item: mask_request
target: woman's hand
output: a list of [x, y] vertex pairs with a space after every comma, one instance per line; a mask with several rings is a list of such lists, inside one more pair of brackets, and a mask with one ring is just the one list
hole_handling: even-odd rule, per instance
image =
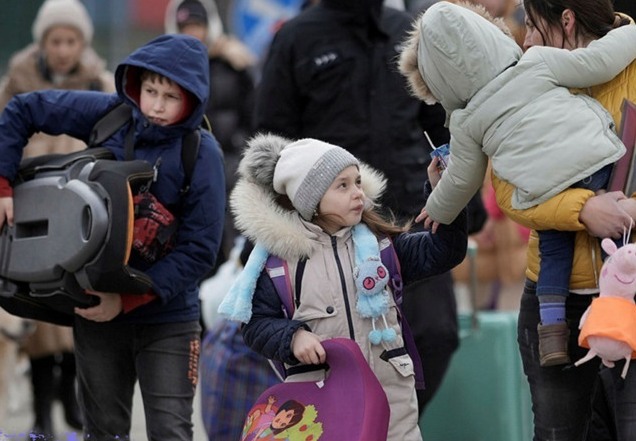
[[292, 351], [295, 357], [303, 364], [323, 364], [326, 360], [326, 352], [322, 345], [319, 337], [315, 334], [303, 328], [299, 328], [294, 335], [292, 339]]
[[632, 220], [631, 216], [621, 206], [618, 202], [627, 199], [622, 192], [615, 191], [594, 196], [587, 200], [579, 214], [579, 219], [585, 226], [590, 235], [601, 238], [612, 237], [610, 238], [618, 239], [622, 237], [625, 231], [629, 230]]
[[122, 310], [122, 304], [121, 295], [116, 293], [105, 293], [87, 290], [86, 294], [96, 296], [100, 298], [100, 304], [87, 308], [75, 308], [74, 312], [85, 319], [97, 322], [104, 322], [109, 321], [116, 317]]

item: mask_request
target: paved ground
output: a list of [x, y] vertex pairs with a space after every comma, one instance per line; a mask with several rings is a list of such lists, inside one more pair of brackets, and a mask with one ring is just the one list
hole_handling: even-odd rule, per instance
[[[28, 376], [27, 365], [18, 366], [15, 381], [12, 385], [9, 401], [9, 412], [5, 421], [0, 423], [0, 441], [28, 441], [28, 431], [33, 421], [33, 415], [31, 411], [31, 392]], [[58, 401], [54, 408], [56, 435], [55, 441], [78, 441], [82, 439], [81, 433], [76, 432], [65, 424], [61, 405]], [[131, 434], [131, 441], [141, 441], [146, 440], [145, 425], [143, 414], [143, 407], [138, 389], [135, 395], [133, 410], [133, 424]], [[195, 397], [194, 421], [194, 441], [207, 441], [200, 415], [199, 396]]]

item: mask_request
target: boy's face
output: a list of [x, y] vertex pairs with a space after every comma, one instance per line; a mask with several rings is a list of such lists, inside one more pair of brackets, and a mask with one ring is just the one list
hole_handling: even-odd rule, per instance
[[148, 79], [143, 80], [141, 85], [140, 102], [140, 108], [143, 114], [153, 123], [162, 126], [166, 126], [176, 123], [182, 115], [183, 109], [185, 104], [183, 95], [180, 87], [175, 83], [165, 80], [162, 82], [157, 79]]

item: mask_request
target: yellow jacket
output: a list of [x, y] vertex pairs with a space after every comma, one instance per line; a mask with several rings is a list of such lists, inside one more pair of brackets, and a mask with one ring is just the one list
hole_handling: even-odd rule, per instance
[[[599, 239], [587, 234], [585, 227], [579, 220], [579, 212], [588, 199], [594, 195], [593, 191], [582, 189], [568, 189], [544, 203], [526, 210], [514, 210], [511, 205], [512, 195], [515, 188], [510, 184], [497, 178], [493, 173], [492, 180], [498, 204], [505, 213], [513, 220], [532, 229], [528, 244], [526, 276], [531, 280], [537, 281], [539, 269], [538, 236], [535, 230], [554, 229], [576, 231], [575, 248], [572, 273], [570, 280], [570, 290], [598, 288], [598, 276], [602, 263]], [[585, 92], [596, 99], [610, 112], [616, 123], [616, 128], [620, 127], [621, 107], [624, 97], [636, 103], [636, 60], [610, 82], [591, 88]]]

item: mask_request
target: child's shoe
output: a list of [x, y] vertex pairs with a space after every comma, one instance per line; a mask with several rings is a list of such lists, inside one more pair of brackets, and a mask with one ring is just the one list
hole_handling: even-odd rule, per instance
[[566, 322], [547, 325], [538, 324], [538, 328], [540, 364], [543, 367], [567, 364], [571, 362], [568, 352], [568, 343], [570, 331]]

